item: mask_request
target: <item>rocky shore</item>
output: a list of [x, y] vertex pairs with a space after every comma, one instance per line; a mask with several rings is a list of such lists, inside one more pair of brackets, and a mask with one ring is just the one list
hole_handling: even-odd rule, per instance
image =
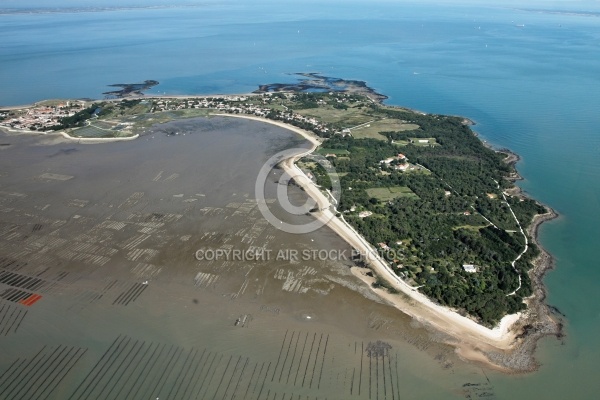
[[317, 73], [297, 73], [293, 75], [303, 76], [304, 78], [295, 83], [273, 83], [260, 85], [258, 89], [252, 93], [259, 94], [274, 92], [302, 92], [312, 90], [339, 92], [351, 94], [357, 94], [365, 96], [377, 103], [381, 103], [389, 97], [375, 91], [374, 89], [368, 86], [366, 82], [357, 80], [349, 80], [324, 76]]
[[154, 80], [146, 80], [141, 83], [112, 84], [107, 86], [121, 88], [120, 90], [116, 90], [104, 92], [103, 94], [108, 97], [120, 98], [143, 96], [144, 94], [143, 92], [150, 89], [155, 86], [159, 84], [159, 82]]
[[538, 230], [543, 223], [558, 218], [558, 214], [548, 207], [548, 213], [536, 215], [527, 229], [527, 233], [539, 249], [541, 253], [534, 262], [534, 267], [529, 273], [532, 283], [534, 294], [527, 301], [528, 307], [524, 314], [513, 326], [514, 331], [518, 332], [513, 350], [507, 353], [495, 352], [489, 352], [485, 354], [491, 362], [502, 368], [515, 373], [534, 371], [540, 366], [534, 356], [535, 350], [540, 339], [547, 336], [554, 336], [559, 339], [564, 338], [562, 315], [559, 310], [545, 303], [546, 295], [546, 290], [543, 284], [543, 278], [546, 272], [553, 268], [553, 257], [540, 246], [538, 239]]

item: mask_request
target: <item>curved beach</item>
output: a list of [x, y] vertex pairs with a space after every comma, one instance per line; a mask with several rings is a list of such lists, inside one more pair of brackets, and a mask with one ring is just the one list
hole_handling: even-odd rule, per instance
[[[248, 119], [271, 124], [290, 130], [302, 136], [313, 144], [307, 153], [294, 156], [281, 163], [283, 169], [319, 204], [322, 211], [317, 212], [312, 215], [320, 220], [363, 255], [368, 253], [367, 263], [376, 275], [387, 281], [399, 294], [391, 294], [388, 290], [371, 287], [376, 278], [367, 275], [368, 269], [353, 267], [352, 272], [355, 276], [370, 286], [372, 290], [391, 305], [428, 327], [449, 335], [445, 341], [456, 347], [458, 355], [465, 359], [481, 363], [493, 368], [513, 372], [531, 371], [538, 368], [533, 356], [537, 340], [545, 335], [559, 334], [559, 326], [552, 319], [544, 302], [545, 294], [541, 281], [544, 272], [551, 267], [551, 256], [541, 248], [542, 253], [536, 261], [534, 271], [530, 272], [535, 283], [534, 294], [528, 301], [528, 308], [525, 312], [511, 315], [506, 315], [495, 328], [489, 329], [451, 309], [438, 305], [399, 278], [368, 242], [345, 221], [334, 214], [329, 207], [330, 201], [309, 178], [294, 164], [298, 159], [314, 151], [322, 142], [309, 132], [291, 125], [255, 116], [223, 114], [214, 115]], [[536, 216], [527, 229], [537, 246], [536, 234], [541, 223], [556, 218], [554, 211], [547, 214]], [[524, 326], [537, 326], [534, 330], [524, 335]]]

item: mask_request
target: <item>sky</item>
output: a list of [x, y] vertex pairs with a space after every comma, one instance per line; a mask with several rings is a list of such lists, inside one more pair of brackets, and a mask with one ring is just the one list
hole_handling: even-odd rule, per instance
[[[1, 0], [0, 8], [61, 8], [66, 7], [70, 8], [129, 7], [162, 6], [185, 5], [198, 5], [216, 3], [236, 3], [243, 0], [177, 0], [171, 1], [157, 0], [37, 0]], [[471, 0], [420, 0], [419, 2], [465, 5], [469, 4], [488, 5], [502, 5], [523, 8], [549, 8], [565, 10], [595, 10], [600, 9], [600, 0], [594, 0]], [[324, 0], [262, 0], [262, 2], [274, 2], [280, 5], [285, 2], [294, 3], [318, 3]], [[418, 2], [415, 0], [374, 0], [379, 2], [412, 3]], [[367, 0], [326, 0], [330, 3], [335, 2], [343, 3], [363, 2]]]

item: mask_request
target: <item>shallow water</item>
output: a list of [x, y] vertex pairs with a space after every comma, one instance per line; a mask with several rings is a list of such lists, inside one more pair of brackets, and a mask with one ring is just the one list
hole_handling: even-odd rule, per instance
[[[334, 249], [350, 255], [350, 248], [327, 228], [303, 236], [281, 232], [262, 218], [253, 196], [255, 176], [264, 161], [282, 148], [308, 145], [288, 131], [260, 123], [227, 118], [183, 120], [155, 127], [134, 142], [83, 145], [59, 139], [57, 144], [45, 144], [47, 136], [4, 136], [1, 140], [12, 145], [0, 162], [4, 173], [0, 180], [2, 206], [1, 289], [27, 289], [43, 297], [27, 307], [2, 292], [2, 346], [0, 391], [9, 398], [233, 398], [266, 399], [305, 396], [312, 398], [394, 398], [407, 395], [463, 397], [467, 381], [491, 389], [481, 371], [458, 360], [451, 349], [388, 306], [379, 303], [367, 287], [349, 272], [352, 261], [302, 257], [304, 251]], [[209, 250], [264, 249], [273, 252], [257, 261], [209, 256]], [[275, 175], [266, 185], [268, 201], [276, 214], [282, 214], [274, 198], [277, 184]], [[301, 203], [304, 193], [290, 186], [291, 199]], [[424, 384], [428, 374], [440, 375], [436, 386]], [[299, 216], [286, 220], [297, 224], [311, 217]], [[300, 252], [297, 259], [286, 257], [288, 249]], [[37, 286], [28, 286], [27, 277], [39, 279]], [[194, 256], [197, 249], [204, 251], [200, 261]]]

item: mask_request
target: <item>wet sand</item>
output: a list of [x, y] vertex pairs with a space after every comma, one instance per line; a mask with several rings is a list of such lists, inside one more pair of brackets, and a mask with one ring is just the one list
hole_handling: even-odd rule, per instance
[[[194, 256], [197, 249], [349, 250], [349, 246], [327, 227], [307, 235], [286, 234], [272, 227], [261, 216], [254, 199], [254, 178], [261, 165], [273, 154], [285, 148], [310, 145], [285, 129], [252, 121], [216, 118], [177, 121], [155, 128], [133, 141], [89, 145], [56, 140], [48, 135], [31, 136], [3, 135], [2, 141], [10, 144], [0, 161], [0, 398], [80, 399], [215, 398], [283, 399], [309, 396], [317, 399], [378, 398], [466, 398], [477, 386], [493, 390], [480, 369], [460, 361], [453, 348], [442, 343], [445, 337], [391, 308], [350, 272], [351, 261], [270, 259], [262, 261], [213, 260], [198, 261]], [[266, 187], [274, 212], [281, 213], [275, 201], [277, 176]], [[290, 186], [290, 196], [301, 204], [307, 194]], [[312, 218], [304, 215], [289, 219], [290, 224]], [[35, 303], [26, 305], [33, 294], [41, 296]], [[169, 136], [175, 127], [180, 135]]]

